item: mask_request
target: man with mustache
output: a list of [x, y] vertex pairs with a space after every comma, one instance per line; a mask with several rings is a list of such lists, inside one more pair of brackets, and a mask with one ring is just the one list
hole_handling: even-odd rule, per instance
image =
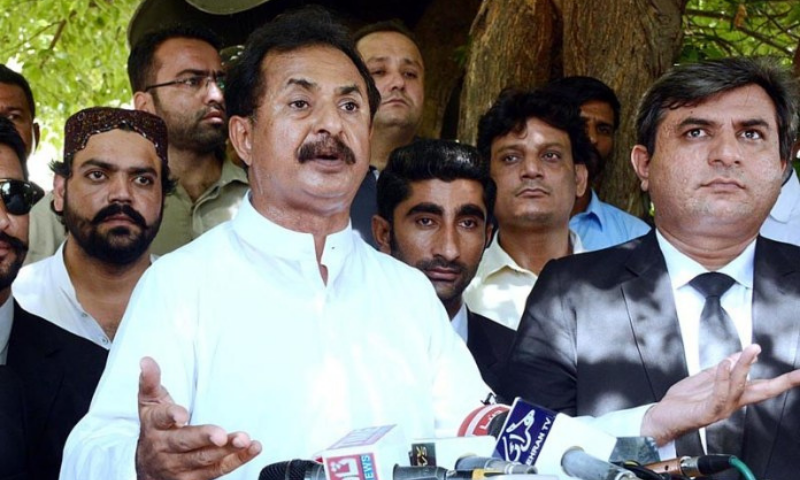
[[489, 162], [491, 175], [497, 186], [497, 200], [494, 211], [499, 226], [495, 240], [485, 253], [474, 279], [463, 295], [470, 309], [516, 331], [523, 311], [526, 299], [545, 264], [550, 260], [583, 251], [579, 237], [569, 229], [570, 214], [576, 199], [583, 194], [587, 186], [587, 170], [584, 162], [596, 153], [586, 135], [578, 107], [563, 97], [539, 91], [522, 91], [508, 90], [503, 92], [480, 120], [478, 132], [478, 149]]
[[378, 182], [378, 200], [379, 214], [373, 218], [373, 233], [382, 251], [422, 271], [431, 282], [451, 321], [451, 325], [467, 344], [487, 384], [494, 389], [498, 385], [499, 367], [514, 339], [514, 331], [468, 310], [462, 299], [462, 293], [474, 276], [485, 249], [491, 241], [492, 227], [492, 214], [497, 189], [475, 147], [444, 140], [420, 140], [392, 152]]
[[381, 96], [381, 103], [375, 116], [370, 144], [370, 168], [361, 185], [351, 207], [351, 214], [353, 226], [367, 242], [375, 246], [371, 231], [372, 216], [377, 213], [376, 194], [376, 179], [386, 165], [390, 152], [397, 148], [410, 144], [414, 139], [421, 119], [424, 100], [424, 62], [419, 48], [412, 33], [400, 21], [386, 21], [367, 25], [355, 33], [354, 37], [358, 51], [366, 64]]
[[0, 116], [0, 478], [57, 480], [64, 444], [71, 429], [86, 412], [106, 359], [107, 351], [26, 311], [16, 302], [10, 287], [22, 264], [27, 250], [28, 230], [28, 215], [33, 203], [42, 197], [42, 189], [27, 181], [26, 146], [14, 123]]
[[[170, 139], [168, 152], [170, 168], [178, 183], [174, 192], [166, 198], [162, 226], [152, 245], [152, 253], [162, 255], [190, 242], [205, 232], [231, 218], [235, 213], [248, 187], [245, 172], [225, 158], [227, 126], [223, 95], [225, 76], [219, 51], [222, 45], [219, 39], [213, 32], [195, 25], [181, 25], [160, 30], [147, 34], [133, 46], [128, 61], [128, 70], [135, 108], [160, 116], [166, 124]], [[27, 264], [52, 255], [65, 238], [66, 233], [57, 216], [51, 211], [52, 195], [48, 195], [32, 212], [31, 247]]]
[[64, 161], [51, 164], [55, 174], [54, 209], [62, 218], [68, 231], [67, 238], [54, 255], [22, 269], [14, 285], [14, 295], [23, 307], [63, 328], [104, 348], [109, 349], [135, 284], [153, 260], [149, 248], [161, 225], [165, 194], [172, 188], [167, 161], [167, 136], [165, 123], [154, 115], [141, 111], [96, 107], [77, 112], [66, 121]]
[[66, 445], [62, 479], [127, 478], [255, 479], [266, 465], [294, 458], [310, 458], [356, 428], [396, 424], [409, 439], [455, 434], [464, 417], [485, 399], [489, 391], [463, 342], [456, 335], [429, 281], [418, 271], [368, 246], [350, 227], [350, 204], [368, 169], [370, 128], [380, 96], [345, 27], [324, 11], [312, 8], [281, 15], [254, 32], [230, 73], [226, 98], [231, 143], [247, 166], [252, 189], [234, 218], [191, 244], [158, 260], [142, 277], [129, 304], [110, 359], [89, 413], [76, 427]]

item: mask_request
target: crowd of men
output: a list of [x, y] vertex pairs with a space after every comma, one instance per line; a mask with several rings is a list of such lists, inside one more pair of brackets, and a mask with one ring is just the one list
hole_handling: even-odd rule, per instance
[[162, 479], [255, 478], [266, 464], [293, 458], [310, 458], [356, 427], [397, 424], [408, 438], [453, 436], [464, 417], [494, 393], [507, 402], [518, 396], [563, 413], [598, 417], [593, 424], [617, 436], [653, 436], [664, 459], [707, 452], [737, 454], [762, 478], [791, 479], [800, 463], [800, 320], [800, 246], [800, 184], [791, 166], [798, 129], [798, 88], [788, 72], [764, 59], [735, 58], [676, 66], [650, 87], [639, 108], [631, 165], [654, 204], [653, 226], [600, 200], [596, 190], [614, 147], [620, 107], [614, 91], [595, 78], [569, 76], [536, 90], [504, 90], [479, 121], [477, 146], [417, 137], [424, 97], [424, 60], [412, 33], [395, 21], [371, 25], [353, 34], [322, 9], [310, 8], [278, 17], [255, 31], [233, 66], [223, 71], [217, 36], [200, 26], [179, 26], [150, 33], [132, 47], [128, 63], [134, 110], [90, 106], [70, 116], [65, 126], [63, 158], [50, 165], [56, 177], [49, 195], [28, 180], [26, 161], [39, 139], [33, 92], [22, 76], [0, 65], [0, 479], [113, 478]]

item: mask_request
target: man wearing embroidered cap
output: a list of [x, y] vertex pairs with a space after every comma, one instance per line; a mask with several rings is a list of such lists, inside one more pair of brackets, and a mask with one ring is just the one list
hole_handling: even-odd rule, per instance
[[165, 194], [172, 188], [167, 161], [167, 133], [164, 121], [148, 112], [102, 107], [81, 110], [68, 119], [65, 128], [64, 159], [51, 165], [55, 175], [53, 208], [68, 229], [67, 239], [53, 256], [23, 268], [13, 287], [15, 296], [24, 308], [77, 335], [109, 349], [133, 288], [151, 262], [149, 248], [161, 222]]

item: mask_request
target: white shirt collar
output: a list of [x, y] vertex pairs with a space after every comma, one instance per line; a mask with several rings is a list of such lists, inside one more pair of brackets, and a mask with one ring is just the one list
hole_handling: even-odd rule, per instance
[[[316, 266], [316, 253], [313, 234], [298, 232], [285, 228], [271, 221], [256, 210], [252, 204], [250, 191], [242, 203], [238, 214], [232, 219], [232, 226], [237, 235], [257, 252], [261, 254], [301, 262], [312, 260]], [[346, 259], [353, 250], [356, 236], [349, 222], [345, 229], [331, 234], [326, 237], [320, 264], [328, 268], [328, 282], [335, 281], [342, 269]], [[269, 239], [269, 244], [265, 243], [264, 239]]]
[[4, 365], [7, 363], [8, 347], [13, 320], [13, 303], [13, 296], [9, 295], [9, 298], [0, 307], [0, 365]]
[[[520, 266], [501, 246], [499, 240], [499, 230], [495, 235], [491, 244], [486, 250], [475, 277], [485, 278], [505, 268], [508, 268], [517, 272], [530, 274], [536, 277], [534, 273]], [[585, 251], [579, 235], [570, 229], [569, 236], [573, 254], [581, 253]]]
[[[709, 272], [706, 268], [677, 249], [656, 229], [657, 240], [664, 256], [673, 289], [678, 289], [686, 285], [699, 274]], [[733, 261], [716, 271], [726, 274], [734, 279], [739, 284], [749, 289], [753, 289], [754, 256], [756, 243], [754, 239]]]
[[462, 306], [456, 314], [451, 320], [451, 324], [453, 328], [456, 332], [463, 340], [466, 343], [468, 339], [468, 316], [466, 303], [463, 303]]

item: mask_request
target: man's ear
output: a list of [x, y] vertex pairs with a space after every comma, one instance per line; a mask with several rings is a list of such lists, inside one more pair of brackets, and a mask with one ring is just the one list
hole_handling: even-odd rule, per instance
[[56, 213], [64, 213], [64, 202], [66, 183], [66, 178], [60, 175], [56, 174], [53, 180], [53, 207]]
[[492, 236], [494, 231], [494, 226], [492, 222], [487, 220], [486, 224], [485, 235], [484, 249], [488, 248], [490, 245], [492, 240]]
[[35, 151], [38, 146], [40, 142], [40, 127], [38, 123], [34, 122], [32, 125], [32, 136], [34, 143], [32, 147], [31, 152]]
[[372, 218], [372, 233], [375, 240], [378, 245], [380, 251], [387, 254], [391, 254], [391, 240], [392, 228], [390, 223], [381, 216], [376, 214]]
[[585, 164], [576, 164], [575, 167], [576, 193], [576, 198], [583, 196], [587, 188], [588, 184], [588, 170]]
[[232, 116], [229, 120], [229, 137], [231, 145], [236, 152], [238, 156], [248, 167], [252, 166], [252, 143], [254, 126], [252, 119], [239, 116]]
[[645, 146], [636, 144], [631, 151], [631, 162], [634, 170], [639, 178], [642, 191], [648, 191], [649, 185], [649, 165], [651, 157]]
[[152, 114], [156, 114], [153, 98], [151, 94], [146, 92], [140, 91], [134, 93], [133, 99], [134, 109], [138, 110], [145, 111]]

